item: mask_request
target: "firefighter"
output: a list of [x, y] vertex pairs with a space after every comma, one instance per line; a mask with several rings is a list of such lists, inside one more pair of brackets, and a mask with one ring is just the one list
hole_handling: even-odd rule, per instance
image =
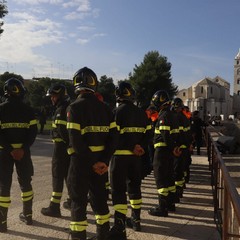
[[189, 127], [190, 128], [187, 134], [188, 135], [187, 138], [189, 138], [190, 145], [186, 152], [186, 156], [184, 164], [184, 188], [186, 187], [186, 183], [188, 183], [190, 179], [190, 166], [192, 162], [191, 153], [192, 155], [193, 147], [193, 141], [194, 141], [192, 132], [191, 127], [191, 121], [192, 115], [190, 111], [188, 106], [184, 106], [182, 113], [184, 114], [188, 121]]
[[183, 112], [184, 106], [183, 102], [181, 98], [174, 98], [172, 102], [172, 109], [176, 114], [179, 125], [179, 132], [178, 143], [180, 146], [181, 151], [182, 149], [182, 154], [178, 157], [174, 157], [174, 174], [175, 182], [177, 197], [177, 201], [180, 202], [180, 198], [184, 197], [183, 196], [183, 190], [185, 183], [184, 171], [190, 152], [190, 147], [192, 143], [192, 140], [190, 127], [190, 123], [189, 119], [185, 116]]
[[150, 125], [145, 112], [134, 104], [135, 98], [135, 91], [128, 82], [121, 82], [116, 89], [116, 99], [119, 106], [114, 110], [117, 124], [120, 134], [117, 148], [111, 160], [110, 171], [110, 180], [112, 192], [112, 197], [113, 207], [115, 211], [114, 216], [114, 225], [111, 229], [109, 239], [122, 240], [126, 239], [126, 232], [125, 228], [127, 209], [127, 198], [126, 191], [128, 194], [132, 211], [131, 217], [127, 222], [128, 226], [133, 228], [136, 231], [141, 231], [140, 216], [142, 202], [141, 189], [141, 166], [142, 162], [141, 157], [144, 153], [144, 149], [148, 145], [151, 126]]
[[70, 149], [71, 157], [68, 178], [68, 186], [70, 197], [72, 202], [71, 207], [71, 212], [70, 233], [71, 239], [80, 240], [85, 240], [87, 224], [86, 210], [88, 199], [89, 192], [92, 208], [96, 217], [97, 231], [97, 240], [105, 240], [109, 232], [110, 225], [109, 222], [110, 215], [107, 200], [107, 193], [106, 184], [108, 173], [108, 165], [111, 157], [116, 147], [117, 141], [117, 128], [113, 113], [109, 107], [94, 95], [96, 91], [98, 82], [96, 74], [91, 69], [84, 67], [77, 71], [73, 78], [73, 83], [75, 88], [75, 92], [78, 96], [76, 100], [70, 104], [67, 113], [67, 128], [69, 133]]
[[[61, 217], [60, 204], [63, 192], [64, 182], [67, 178], [68, 171], [70, 159], [70, 156], [67, 151], [69, 144], [68, 132], [66, 128], [67, 122], [67, 118], [66, 109], [70, 103], [70, 99], [67, 93], [66, 87], [62, 84], [56, 84], [51, 86], [47, 92], [46, 96], [51, 97], [52, 104], [55, 108], [52, 120], [52, 140], [54, 143], [54, 149], [52, 159], [52, 187], [53, 189], [49, 207], [45, 208], [42, 208], [41, 213], [46, 216], [55, 217]], [[70, 202], [68, 198], [68, 202], [64, 202], [65, 207], [69, 208]]]
[[32, 225], [32, 211], [33, 191], [31, 182], [33, 174], [33, 166], [31, 158], [30, 148], [34, 142], [38, 131], [37, 122], [33, 109], [24, 103], [23, 100], [26, 90], [21, 81], [15, 78], [9, 78], [4, 84], [3, 88], [6, 101], [0, 104], [0, 232], [7, 232], [7, 213], [11, 202], [10, 193], [12, 181], [12, 176], [14, 169], [14, 165], [15, 165], [21, 192], [21, 196], [23, 204], [23, 210], [19, 216], [20, 220], [24, 222], [28, 225]]
[[158, 119], [155, 126], [154, 139], [154, 148], [155, 148], [153, 164], [153, 170], [158, 192], [159, 203], [157, 207], [151, 209], [147, 212], [151, 215], [156, 216], [168, 216], [168, 208], [175, 209], [176, 189], [175, 184], [173, 176], [173, 164], [174, 156], [179, 156], [181, 153], [179, 146], [177, 144], [178, 126], [175, 115], [171, 110], [171, 102], [167, 92], [163, 90], [159, 90], [154, 94], [152, 98], [152, 102], [156, 107], [158, 109], [159, 113]]

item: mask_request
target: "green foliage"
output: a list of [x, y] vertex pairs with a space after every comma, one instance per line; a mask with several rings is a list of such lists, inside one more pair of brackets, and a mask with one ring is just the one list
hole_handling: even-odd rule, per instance
[[157, 91], [162, 89], [167, 91], [172, 98], [177, 92], [177, 87], [172, 83], [171, 72], [171, 63], [168, 62], [166, 57], [159, 54], [158, 51], [149, 51], [144, 57], [143, 62], [139, 66], [135, 64], [135, 68], [133, 69], [133, 73], [130, 73], [129, 78], [131, 83], [135, 89], [137, 94], [137, 99], [138, 103], [141, 107], [146, 108], [149, 104], [153, 94]]
[[100, 80], [98, 87], [98, 92], [103, 96], [104, 102], [105, 102], [112, 108], [114, 107], [116, 103], [115, 92], [115, 86], [112, 78], [109, 78], [105, 75], [101, 77]]
[[[4, 0], [2, 1], [0, 1], [0, 19], [4, 17], [8, 14], [8, 10], [7, 8], [6, 1]], [[0, 21], [0, 35], [2, 34], [3, 30], [2, 28], [1, 30], [2, 25], [4, 24], [3, 21]]]

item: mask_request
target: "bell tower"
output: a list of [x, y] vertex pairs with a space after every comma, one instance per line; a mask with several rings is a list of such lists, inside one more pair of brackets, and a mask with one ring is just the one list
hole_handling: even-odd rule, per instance
[[240, 96], [240, 48], [238, 52], [238, 53], [235, 58], [234, 61], [234, 84], [233, 95], [237, 95]]

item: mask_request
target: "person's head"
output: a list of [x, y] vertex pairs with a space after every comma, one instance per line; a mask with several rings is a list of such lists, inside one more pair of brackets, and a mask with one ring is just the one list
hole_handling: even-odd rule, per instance
[[134, 89], [130, 83], [125, 81], [121, 81], [116, 88], [115, 93], [117, 102], [128, 101], [134, 102], [136, 95], [136, 93]]
[[55, 105], [60, 101], [64, 100], [68, 95], [67, 92], [66, 87], [62, 84], [57, 83], [57, 84], [52, 85], [48, 90], [46, 94], [46, 96], [52, 97], [51, 98], [52, 104]]
[[155, 106], [158, 112], [164, 105], [165, 107], [166, 103], [169, 103], [170, 99], [168, 93], [164, 90], [160, 90], [156, 92], [155, 92], [152, 97], [151, 102], [151, 104]]
[[4, 96], [8, 98], [11, 97], [22, 99], [23, 99], [24, 96], [26, 92], [26, 89], [21, 81], [13, 77], [13, 78], [8, 79], [4, 84], [3, 88], [4, 94]]
[[193, 112], [193, 117], [199, 117], [199, 110], [198, 112], [197, 110]]
[[181, 98], [174, 98], [171, 103], [172, 107], [174, 111], [178, 112], [183, 111], [181, 110], [185, 107], [184, 106], [183, 102]]
[[84, 67], [80, 69], [74, 74], [73, 80], [73, 84], [75, 89], [75, 92], [77, 95], [81, 93], [79, 92], [86, 91], [93, 92], [93, 93], [97, 90], [98, 82], [97, 77], [93, 70], [89, 69], [91, 68]]

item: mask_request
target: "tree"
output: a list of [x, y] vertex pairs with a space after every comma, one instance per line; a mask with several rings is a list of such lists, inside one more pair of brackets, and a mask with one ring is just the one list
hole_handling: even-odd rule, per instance
[[[1, 19], [7, 15], [8, 13], [7, 7], [6, 5], [6, 1], [4, 0], [2, 1], [0, 1], [0, 19]], [[0, 35], [1, 35], [4, 30], [2, 29], [1, 28], [3, 26], [4, 22], [2, 21], [0, 21]]]
[[140, 107], [146, 108], [149, 104], [154, 93], [159, 90], [166, 90], [169, 94], [170, 98], [177, 94], [178, 88], [172, 81], [171, 74], [171, 63], [168, 62], [166, 57], [159, 54], [158, 51], [149, 51], [144, 57], [143, 62], [139, 66], [135, 65], [133, 72], [129, 74], [129, 79], [131, 83], [135, 89], [137, 93], [137, 102]]
[[116, 103], [115, 92], [115, 86], [112, 78], [108, 78], [105, 74], [104, 76], [101, 76], [100, 81], [98, 87], [98, 92], [103, 96], [104, 102], [105, 102], [112, 108], [114, 108]]

